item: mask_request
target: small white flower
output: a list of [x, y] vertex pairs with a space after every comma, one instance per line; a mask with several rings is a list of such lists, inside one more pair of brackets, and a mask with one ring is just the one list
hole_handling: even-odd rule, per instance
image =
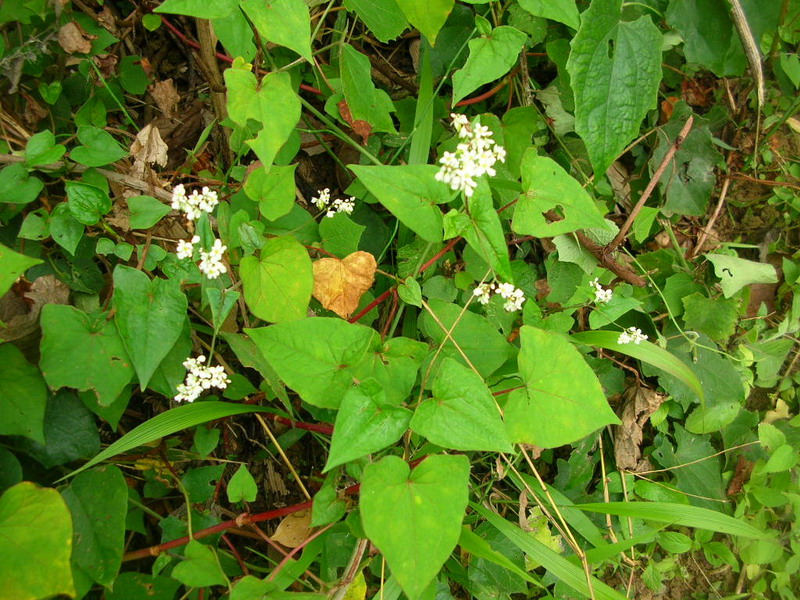
[[521, 309], [525, 299], [524, 292], [513, 285], [509, 283], [490, 283], [492, 284], [484, 283], [479, 285], [473, 290], [473, 294], [481, 304], [486, 305], [490, 300], [492, 294], [498, 294], [503, 298], [507, 300], [504, 305], [504, 309], [509, 312], [513, 312]]
[[215, 279], [228, 271], [222, 261], [223, 255], [227, 247], [222, 244], [221, 240], [216, 239], [210, 251], [200, 250], [200, 255], [201, 259], [198, 266], [201, 272], [209, 279]]
[[522, 309], [522, 306], [525, 300], [524, 292], [520, 289], [515, 289], [504, 305], [504, 309], [508, 312], [514, 312]]
[[479, 285], [473, 290], [473, 294], [477, 299], [480, 304], [485, 305], [490, 301], [491, 295], [495, 285], [494, 283], [491, 284], [485, 283]]
[[330, 188], [325, 188], [324, 190], [320, 190], [317, 197], [312, 197], [311, 202], [320, 210], [324, 209], [330, 201]]
[[177, 393], [174, 399], [178, 402], [192, 402], [199, 397], [202, 392], [211, 388], [225, 389], [230, 382], [226, 375], [222, 366], [207, 367], [203, 365], [206, 359], [205, 355], [201, 355], [196, 358], [188, 358], [183, 364], [188, 371], [185, 382], [177, 386]]
[[595, 303], [606, 303], [610, 302], [613, 296], [613, 291], [609, 288], [603, 288], [599, 281], [600, 279], [596, 278], [588, 284], [595, 289]]
[[497, 145], [491, 137], [492, 133], [488, 127], [478, 124], [471, 126], [465, 115], [451, 114], [451, 120], [459, 138], [465, 141], [457, 145], [455, 153], [445, 152], [439, 161], [441, 166], [435, 176], [436, 180], [447, 184], [452, 190], [461, 191], [466, 197], [471, 197], [477, 185], [475, 178], [485, 175], [496, 176], [494, 165], [497, 161], [505, 162], [506, 152], [504, 148]]
[[648, 336], [642, 333], [641, 329], [634, 327], [630, 327], [621, 333], [617, 341], [618, 344], [627, 344], [632, 343], [636, 345], [648, 339]]
[[211, 190], [207, 187], [203, 187], [201, 192], [195, 190], [187, 197], [183, 184], [179, 184], [173, 188], [172, 201], [172, 208], [185, 213], [187, 219], [192, 221], [198, 218], [202, 212], [211, 213], [219, 202], [217, 192]]
[[199, 236], [195, 236], [190, 240], [179, 240], [177, 246], [176, 254], [179, 259], [193, 258], [194, 247], [200, 240]]

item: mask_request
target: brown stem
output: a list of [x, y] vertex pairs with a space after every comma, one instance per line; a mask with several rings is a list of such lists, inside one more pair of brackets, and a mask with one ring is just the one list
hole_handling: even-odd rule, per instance
[[690, 116], [674, 141], [668, 150], [636, 205], [632, 210], [623, 226], [613, 241], [604, 248], [605, 253], [610, 254], [616, 250], [624, 241], [634, 221], [654, 190], [658, 182], [672, 159], [691, 129], [693, 122], [693, 116]]

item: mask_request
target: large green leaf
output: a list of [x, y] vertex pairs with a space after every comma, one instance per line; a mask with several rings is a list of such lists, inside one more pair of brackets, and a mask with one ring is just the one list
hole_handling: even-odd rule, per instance
[[347, 165], [364, 185], [395, 217], [425, 240], [433, 243], [442, 241], [442, 214], [437, 205], [449, 202], [451, 197], [450, 189], [444, 184], [435, 180], [435, 175], [438, 170], [434, 165], [364, 166], [354, 165]]
[[72, 523], [69, 510], [56, 490], [49, 488], [41, 488], [30, 482], [22, 482], [7, 490], [0, 498], [0, 576], [3, 597], [16, 600], [37, 600], [63, 594], [74, 597], [75, 592], [70, 564], [70, 557], [72, 550]]
[[56, 389], [67, 386], [83, 391], [91, 389], [95, 391], [100, 405], [106, 407], [113, 403], [134, 375], [134, 370], [116, 327], [107, 314], [99, 313], [89, 316], [72, 306], [66, 305], [48, 304], [43, 307], [40, 317], [42, 332], [40, 368], [49, 386]]
[[590, 591], [584, 570], [557, 553], [541, 542], [531, 532], [523, 532], [520, 528], [481, 505], [472, 503], [471, 507], [488, 521], [519, 548], [525, 552], [531, 559], [540, 564], [559, 580], [586, 597], [591, 597], [597, 600], [626, 600], [626, 596], [616, 591], [592, 576], [592, 587]]
[[195, 540], [191, 540], [187, 545], [184, 551], [184, 560], [177, 564], [171, 575], [185, 585], [191, 587], [203, 587], [226, 584], [227, 580], [214, 549]]
[[396, 0], [398, 5], [410, 23], [420, 31], [427, 39], [432, 46], [435, 45], [436, 38], [439, 32], [453, 8], [456, 0]]
[[700, 381], [695, 374], [686, 364], [671, 353], [650, 342], [643, 342], [639, 344], [618, 344], [619, 334], [611, 331], [587, 331], [574, 334], [570, 337], [575, 341], [602, 348], [617, 351], [652, 365], [677, 378], [687, 386], [702, 400], [704, 392]]
[[[428, 312], [423, 315], [422, 330], [437, 344], [442, 344], [447, 354], [466, 366], [466, 361], [454, 344], [460, 348], [481, 376], [485, 378], [493, 373], [513, 355], [513, 349], [495, 327], [484, 317], [470, 311], [464, 311], [463, 307], [431, 298], [429, 305], [436, 318]], [[453, 329], [448, 339], [445, 330]]]
[[567, 66], [575, 96], [575, 130], [585, 142], [595, 173], [601, 176], [636, 135], [647, 112], [656, 106], [657, 94], [661, 76], [661, 55], [662, 35], [648, 16], [643, 16], [631, 23], [620, 22], [622, 0], [593, 0], [589, 8], [582, 15], [581, 26], [571, 44], [572, 49]]
[[519, 5], [534, 16], [541, 17], [560, 22], [570, 27], [576, 31], [579, 27], [579, 15], [575, 0], [519, 0]]
[[273, 325], [269, 327], [245, 330], [284, 382], [310, 404], [327, 408], [338, 408], [346, 392], [352, 387], [355, 374], [354, 370], [379, 340], [376, 332], [370, 328], [334, 318], [317, 317]]
[[154, 12], [161, 13], [170, 13], [184, 15], [199, 18], [210, 19], [226, 17], [237, 9], [238, 0], [216, 0], [210, 3], [206, 0], [165, 0], [161, 5], [156, 8]]
[[394, 39], [408, 27], [408, 21], [395, 0], [344, 0], [345, 7], [350, 11], [354, 10], [360, 19], [364, 22], [371, 33], [380, 41], [384, 43]]
[[777, 283], [778, 279], [775, 267], [770, 264], [752, 261], [733, 256], [718, 254], [704, 254], [705, 258], [713, 264], [716, 276], [721, 280], [720, 284], [725, 298], [730, 298], [740, 290], [749, 285], [757, 283]]
[[505, 417], [511, 439], [514, 443], [527, 443], [546, 448], [551, 448], [574, 442], [602, 427], [619, 421], [609, 406], [596, 375], [568, 339], [560, 334], [524, 325], [520, 331], [521, 348], [518, 359], [519, 371], [526, 389], [512, 392], [506, 405]]
[[[517, 234], [541, 237], [553, 237], [581, 229], [596, 227], [605, 228], [605, 222], [600, 212], [586, 190], [558, 164], [550, 158], [536, 155], [536, 149], [530, 148], [523, 156], [521, 166], [523, 193], [518, 200], [513, 217], [512, 228]], [[552, 211], [561, 216], [561, 220], [548, 222], [543, 213]]]
[[393, 574], [410, 600], [417, 600], [447, 559], [458, 541], [468, 497], [469, 461], [466, 456], [453, 456], [437, 455], [429, 457], [412, 471], [402, 459], [394, 456], [387, 456], [377, 463], [369, 464], [364, 470], [361, 486], [360, 510], [365, 533], [383, 554]]
[[112, 204], [109, 196], [105, 191], [93, 185], [74, 181], [69, 181], [65, 184], [68, 200], [68, 206], [71, 214], [77, 221], [85, 225], [92, 225], [97, 224], [102, 217], [111, 210]]
[[453, 76], [453, 105], [482, 85], [493, 81], [505, 75], [515, 64], [527, 38], [526, 34], [511, 26], [501, 26], [491, 30], [491, 33], [469, 41], [469, 56], [464, 67], [455, 72]]
[[260, 35], [266, 40], [278, 45], [287, 47], [294, 51], [307, 60], [312, 63], [310, 18], [307, 4], [302, 0], [240, 0], [239, 4], [250, 19]]
[[307, 252], [297, 240], [289, 236], [268, 239], [260, 250], [260, 258], [249, 256], [243, 258], [240, 264], [240, 274], [243, 283], [245, 301], [254, 315], [267, 321], [278, 322], [300, 319], [305, 317], [313, 289], [313, 278], [312, 263]]
[[45, 444], [44, 429], [44, 422], [47, 394], [47, 387], [38, 369], [29, 363], [17, 347], [9, 343], [0, 344], [0, 418], [0, 435], [21, 435], [41, 444]]
[[27, 168], [23, 163], [16, 163], [7, 166], [0, 170], [0, 202], [7, 204], [27, 204], [36, 200], [43, 188], [44, 184], [41, 179], [30, 175]]
[[417, 407], [410, 425], [413, 430], [437, 445], [463, 451], [472, 450], [510, 452], [512, 447], [498, 408], [489, 390], [479, 375], [451, 358], [445, 358], [432, 384], [433, 397], [424, 401]]
[[73, 564], [88, 575], [95, 581], [105, 586], [111, 586], [120, 567], [125, 541], [125, 522], [128, 500], [128, 489], [121, 471], [112, 464], [81, 473], [61, 493], [72, 515], [74, 534]]
[[255, 75], [247, 70], [233, 67], [225, 70], [224, 75], [228, 93], [227, 106], [230, 118], [241, 127], [247, 127], [248, 121], [253, 120], [263, 126], [254, 139], [246, 140], [266, 168], [270, 168], [277, 153], [289, 137], [300, 119], [301, 104], [292, 84], [290, 75], [286, 72], [271, 73], [265, 76], [258, 85]]
[[114, 138], [104, 130], [92, 126], [84, 125], [78, 128], [77, 136], [82, 145], [77, 146], [70, 153], [70, 158], [80, 164], [92, 167], [100, 167], [118, 161], [129, 153], [120, 146]]
[[39, 259], [20, 254], [5, 246], [0, 243], [0, 298], [5, 294], [19, 277], [29, 268], [43, 262]]
[[354, 49], [350, 44], [344, 44], [341, 51], [341, 64], [340, 68], [342, 85], [342, 89], [353, 119], [365, 121], [371, 125], [373, 131], [395, 133], [395, 128], [390, 113], [394, 108], [390, 98], [386, 92], [376, 88], [373, 82], [371, 72], [372, 68], [368, 58]]
[[354, 376], [356, 381], [363, 381], [369, 378], [375, 379], [384, 389], [387, 401], [394, 405], [398, 405], [406, 401], [416, 381], [418, 369], [420, 364], [428, 352], [427, 344], [402, 337], [391, 338], [383, 344], [376, 335], [372, 340], [369, 350], [354, 368]]
[[764, 532], [743, 521], [717, 511], [688, 505], [663, 502], [606, 502], [573, 505], [577, 508], [586, 511], [661, 522], [699, 529], [704, 529], [722, 533], [750, 538], [758, 538], [763, 536]]
[[324, 471], [370, 453], [379, 451], [397, 441], [407, 429], [412, 413], [407, 409], [388, 402], [383, 388], [374, 380], [370, 379], [349, 390], [342, 400], [336, 419], [328, 458]]
[[284, 166], [274, 166], [270, 169], [266, 169], [262, 166], [255, 169], [248, 175], [243, 187], [248, 197], [259, 203], [259, 210], [264, 217], [269, 220], [275, 220], [286, 215], [292, 208], [295, 198], [295, 174], [296, 164]]
[[469, 201], [468, 220], [468, 225], [462, 235], [467, 242], [485, 262], [493, 268], [497, 276], [504, 281], [509, 282], [513, 281], [508, 250], [500, 218], [493, 203], [492, 194], [487, 182], [483, 177]]
[[114, 271], [114, 293], [112, 305], [116, 311], [115, 322], [121, 338], [136, 371], [143, 390], [161, 362], [168, 354], [180, 335], [184, 325], [188, 303], [185, 294], [181, 291], [179, 282], [171, 279], [150, 278], [141, 271], [119, 264]]

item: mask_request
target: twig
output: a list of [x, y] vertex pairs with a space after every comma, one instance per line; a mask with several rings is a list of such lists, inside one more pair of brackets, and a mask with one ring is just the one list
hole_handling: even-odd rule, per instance
[[632, 210], [623, 226], [613, 241], [604, 248], [605, 252], [609, 254], [616, 250], [622, 242], [626, 239], [628, 232], [639, 213], [651, 195], [665, 170], [691, 129], [693, 122], [693, 116], [690, 116], [686, 122], [671, 146], [667, 151], [661, 163], [651, 179], [639, 200]]

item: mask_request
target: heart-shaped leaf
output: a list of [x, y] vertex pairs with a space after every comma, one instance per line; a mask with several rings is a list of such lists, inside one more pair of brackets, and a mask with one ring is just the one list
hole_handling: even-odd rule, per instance
[[372, 286], [377, 266], [375, 259], [369, 252], [357, 251], [341, 260], [337, 258], [323, 258], [313, 263], [314, 283], [313, 295], [321, 303], [324, 308], [331, 310], [341, 317], [346, 318], [358, 307], [362, 295]]
[[461, 525], [468, 499], [469, 461], [466, 456], [430, 456], [412, 471], [403, 460], [395, 456], [386, 456], [380, 462], [367, 465], [362, 476], [360, 507], [364, 530], [370, 540], [381, 550], [395, 577], [410, 600], [417, 600], [448, 558], [459, 538]]
[[214, 585], [224, 585], [228, 582], [223, 572], [212, 548], [192, 539], [187, 545], [184, 553], [185, 559], [173, 568], [172, 576], [185, 585], [191, 587], [206, 587]]

